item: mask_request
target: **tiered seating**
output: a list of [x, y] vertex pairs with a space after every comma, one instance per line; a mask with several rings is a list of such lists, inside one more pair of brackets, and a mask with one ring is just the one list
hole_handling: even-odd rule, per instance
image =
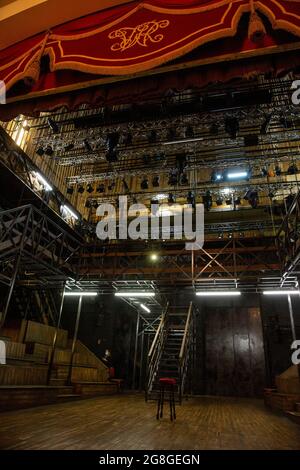
[[116, 393], [118, 389], [117, 385], [109, 382], [108, 368], [87, 348], [81, 342], [77, 341], [73, 360], [71, 384], [66, 385], [69, 372], [71, 359], [71, 343], [68, 339], [67, 331], [60, 329], [57, 338], [57, 343], [49, 385], [47, 381], [51, 350], [55, 328], [30, 321], [22, 321], [17, 331], [10, 328], [5, 329], [1, 338], [6, 343], [7, 359], [7, 365], [0, 365], [0, 410], [7, 410], [57, 402], [84, 397]]
[[300, 380], [297, 366], [291, 366], [289, 369], [279, 376], [276, 377], [276, 388], [269, 389], [265, 389], [264, 394], [265, 404], [273, 410], [279, 410], [285, 412], [287, 416], [300, 424]]

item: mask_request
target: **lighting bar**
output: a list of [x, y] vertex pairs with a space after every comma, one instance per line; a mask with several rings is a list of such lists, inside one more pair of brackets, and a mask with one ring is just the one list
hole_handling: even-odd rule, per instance
[[39, 172], [35, 172], [35, 175], [39, 182], [44, 186], [46, 191], [51, 191], [54, 189], [51, 186], [46, 180]]
[[146, 311], [147, 313], [151, 313], [151, 311], [148, 307], [141, 303], [140, 305], [142, 309]]
[[152, 292], [140, 292], [142, 291], [136, 292], [131, 292], [125, 291], [127, 292], [116, 292], [115, 295], [117, 297], [154, 297], [156, 293]]
[[205, 139], [203, 138], [193, 138], [189, 139], [177, 140], [174, 141], [164, 142], [163, 145], [171, 145], [183, 143], [187, 143], [191, 142], [202, 141]]
[[76, 220], [78, 220], [78, 216], [67, 206], [65, 205], [60, 206], [62, 207], [62, 210], [66, 212]]
[[231, 290], [233, 291], [214, 291], [200, 292], [196, 292], [196, 295], [199, 296], [204, 297], [227, 296], [240, 296], [241, 294], [241, 292], [239, 291], [235, 291]]
[[228, 173], [227, 176], [228, 179], [245, 178], [248, 177], [248, 172], [236, 172], [234, 173]]
[[300, 291], [298, 290], [271, 290], [267, 291], [263, 291], [263, 295], [299, 295]]
[[76, 291], [72, 292], [64, 292], [64, 296], [71, 297], [78, 297], [82, 296], [87, 297], [94, 297], [98, 295], [98, 293], [97, 292], [79, 291]]

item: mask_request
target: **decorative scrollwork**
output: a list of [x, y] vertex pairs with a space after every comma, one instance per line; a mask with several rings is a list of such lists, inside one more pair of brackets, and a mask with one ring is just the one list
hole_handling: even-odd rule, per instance
[[163, 34], [155, 34], [160, 28], [164, 28], [168, 27], [170, 23], [169, 20], [159, 20], [161, 21], [152, 20], [139, 25], [135, 27], [126, 27], [113, 31], [109, 33], [109, 39], [114, 39], [119, 38], [121, 41], [116, 43], [111, 46], [111, 51], [124, 51], [138, 44], [143, 47], [148, 47], [150, 43], [157, 43], [163, 40], [164, 36]]

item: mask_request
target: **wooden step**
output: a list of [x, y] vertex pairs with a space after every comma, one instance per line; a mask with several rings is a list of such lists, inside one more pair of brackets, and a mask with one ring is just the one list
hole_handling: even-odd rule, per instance
[[90, 397], [102, 395], [110, 395], [118, 393], [118, 384], [111, 382], [78, 382], [73, 384], [74, 388], [74, 393], [82, 396], [83, 397]]
[[27, 408], [55, 403], [58, 401], [58, 395], [70, 394], [72, 391], [72, 387], [63, 387], [40, 385], [32, 386], [29, 385], [25, 386], [0, 386], [0, 411], [4, 412], [5, 411]]

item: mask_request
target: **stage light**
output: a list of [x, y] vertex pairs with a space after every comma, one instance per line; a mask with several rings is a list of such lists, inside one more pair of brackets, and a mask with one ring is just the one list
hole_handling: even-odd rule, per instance
[[76, 220], [78, 220], [78, 216], [67, 206], [66, 205], [62, 205], [61, 207], [62, 211], [66, 213], [70, 216], [74, 218]]
[[144, 297], [145, 298], [150, 297], [154, 297], [155, 296], [155, 292], [151, 292], [133, 291], [131, 292], [125, 291], [124, 292], [120, 291], [118, 292], [115, 292], [114, 296], [115, 295], [116, 297], [133, 298], [137, 297], [136, 298], [140, 297], [140, 298]]
[[107, 138], [106, 142], [107, 146], [107, 149], [109, 152], [115, 150], [119, 142], [120, 136], [121, 135], [117, 132], [114, 132], [107, 134]]
[[222, 181], [223, 177], [223, 175], [219, 172], [218, 172], [215, 170], [213, 170], [211, 176], [211, 182], [218, 182]]
[[234, 117], [227, 117], [225, 120], [225, 130], [229, 135], [231, 139], [236, 139], [239, 128], [240, 128], [238, 119]]
[[188, 185], [189, 182], [186, 174], [184, 173], [183, 173], [180, 178], [180, 185]]
[[275, 167], [275, 172], [276, 176], [280, 176], [282, 172], [280, 167], [281, 166], [277, 165]]
[[279, 290], [273, 290], [263, 291], [263, 295], [275, 295], [273, 296], [280, 295], [299, 295], [300, 290], [283, 290], [277, 289]]
[[96, 191], [99, 193], [103, 193], [105, 192], [105, 188], [104, 184], [99, 184], [97, 187]]
[[298, 171], [297, 165], [294, 163], [292, 163], [289, 167], [287, 172], [289, 175], [296, 174]]
[[52, 119], [49, 116], [47, 119], [47, 122], [49, 126], [53, 132], [54, 133], [58, 133], [59, 131], [59, 127], [57, 123]]
[[229, 239], [232, 239], [233, 238], [233, 234], [231, 233], [229, 233], [228, 236]]
[[141, 189], [143, 190], [147, 190], [149, 187], [149, 183], [147, 178], [145, 177], [141, 182]]
[[241, 205], [241, 199], [242, 198], [238, 197], [234, 200], [234, 204], [237, 205]]
[[96, 201], [94, 201], [92, 205], [93, 207], [93, 208], [97, 209], [98, 207], [98, 202]]
[[71, 186], [70, 185], [67, 189], [67, 194], [68, 194], [72, 195], [74, 191], [74, 188]]
[[39, 156], [43, 156], [45, 152], [44, 151], [43, 147], [38, 147], [36, 151], [36, 152]]
[[214, 291], [200, 292], [196, 292], [196, 295], [202, 297], [213, 297], [230, 296], [240, 296], [241, 294], [241, 292], [239, 291], [235, 291], [231, 290], [233, 291]]
[[232, 199], [227, 199], [226, 201], [226, 205], [230, 206], [231, 204], [232, 206]]
[[95, 292], [79, 291], [76, 291], [72, 292], [64, 292], [63, 296], [64, 295], [66, 297], [94, 297], [98, 295], [98, 294], [99, 293]]
[[94, 190], [93, 186], [90, 184], [88, 184], [86, 190], [87, 192], [91, 194]]
[[191, 125], [187, 126], [187, 127], [185, 131], [185, 137], [188, 138], [194, 138], [194, 130], [192, 126]]
[[219, 239], [223, 239], [223, 233], [219, 233], [218, 237]]
[[169, 175], [168, 184], [169, 186], [173, 186], [177, 185], [178, 181], [178, 174], [176, 170], [172, 170], [170, 174]]
[[266, 168], [262, 168], [261, 170], [261, 174], [263, 177], [267, 177], [268, 176], [268, 172]]
[[223, 204], [223, 199], [220, 197], [218, 197], [218, 199], [216, 201], [217, 206], [222, 206]]
[[49, 145], [48, 145], [45, 150], [45, 154], [48, 156], [52, 156], [54, 153], [53, 148]]
[[84, 188], [82, 185], [78, 187], [78, 193], [83, 194], [84, 192]]
[[250, 205], [251, 205], [253, 209], [256, 209], [258, 205], [259, 200], [258, 196], [258, 192], [255, 190], [249, 189], [246, 193], [244, 197], [244, 200], [248, 201]]
[[189, 191], [187, 195], [187, 203], [190, 205], [194, 208], [196, 204], [195, 203], [195, 196], [193, 192], [191, 191]]
[[225, 188], [222, 190], [223, 194], [227, 195], [230, 194], [231, 190], [230, 188]]
[[46, 180], [39, 172], [35, 172], [35, 175], [38, 180], [44, 187], [45, 191], [49, 192], [53, 190], [53, 189], [49, 183]]
[[175, 197], [171, 192], [168, 196], [168, 204], [174, 204], [175, 202]]
[[64, 149], [66, 151], [70, 151], [74, 149], [74, 145], [75, 144], [71, 143], [67, 145], [66, 145]]
[[212, 197], [210, 191], [208, 190], [203, 198], [204, 206], [207, 211], [209, 211], [212, 206]]
[[93, 150], [88, 140], [86, 139], [85, 138], [83, 142], [85, 147], [85, 148], [88, 152], [92, 152]]
[[213, 123], [210, 127], [209, 131], [210, 135], [216, 136], [217, 134], [218, 136], [219, 130], [219, 125], [217, 123]]
[[157, 261], [158, 259], [158, 255], [156, 253], [152, 253], [150, 257], [151, 261]]
[[146, 311], [147, 313], [151, 313], [151, 311], [148, 307], [141, 303], [140, 305], [142, 309]]
[[156, 130], [152, 129], [147, 135], [147, 139], [149, 144], [152, 144], [157, 142], [157, 134]]
[[88, 200], [86, 200], [85, 204], [85, 208], [91, 208], [91, 202]]
[[154, 176], [152, 180], [152, 186], [155, 187], [159, 187], [160, 185], [160, 180], [159, 176]]

